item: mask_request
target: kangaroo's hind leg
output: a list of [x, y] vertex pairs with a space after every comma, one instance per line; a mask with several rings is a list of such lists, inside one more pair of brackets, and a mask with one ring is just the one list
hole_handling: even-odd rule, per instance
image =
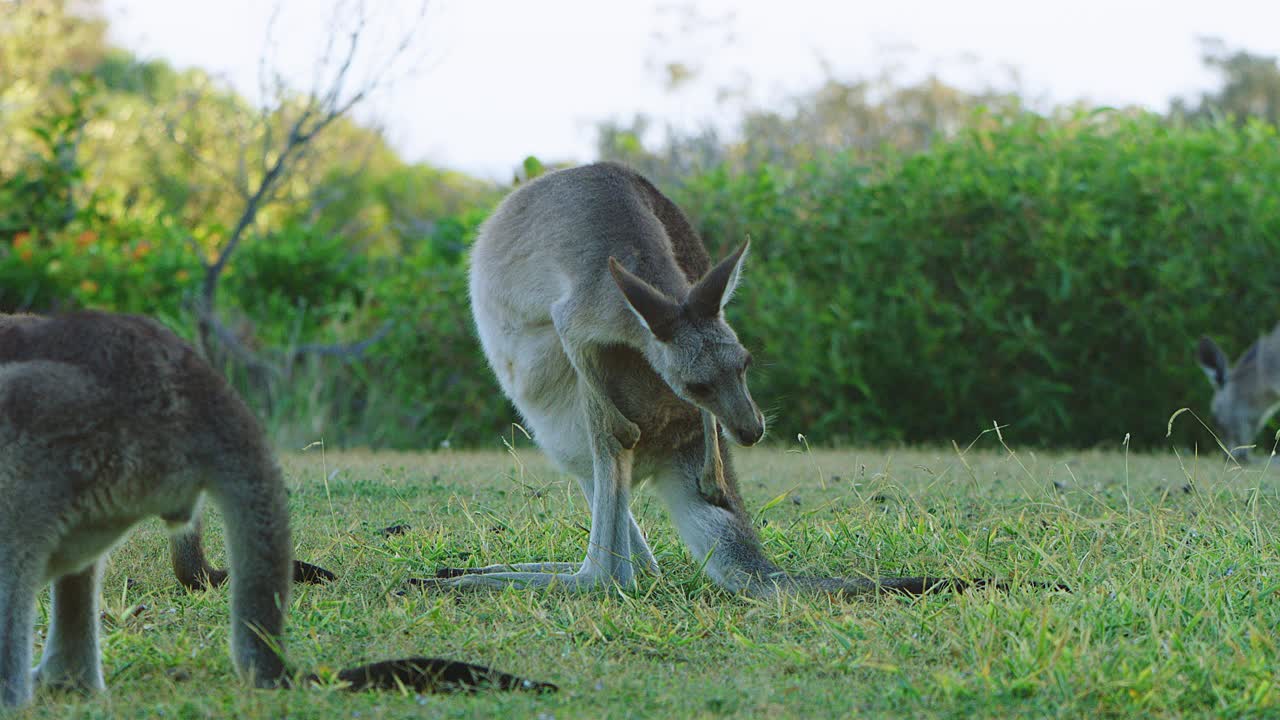
[[197, 513], [188, 527], [170, 535], [170, 555], [175, 575], [184, 588], [195, 591], [222, 585], [227, 579], [227, 571], [214, 568], [208, 561], [204, 551], [202, 538], [203, 522], [198, 509]]
[[41, 584], [46, 559], [35, 557], [13, 543], [0, 545], [0, 707], [17, 707], [29, 702], [33, 693], [32, 663], [36, 596]]
[[35, 672], [36, 685], [72, 690], [93, 691], [105, 688], [101, 667], [99, 633], [99, 582], [102, 564], [100, 559], [84, 570], [58, 578], [53, 584], [50, 628], [40, 663]]
[[586, 556], [574, 573], [565, 572], [572, 566], [561, 564], [552, 565], [558, 572], [534, 571], [496, 571], [479, 574], [469, 573], [446, 579], [418, 582], [422, 585], [470, 589], [503, 587], [513, 585], [523, 587], [553, 587], [576, 591], [592, 590], [612, 584], [631, 586], [635, 578], [631, 549], [631, 527], [628, 507], [634, 451], [623, 448], [612, 434], [597, 429], [592, 433], [593, 487], [590, 506], [592, 519]]
[[[437, 570], [436, 578], [452, 578], [469, 574], [491, 574], [503, 572], [548, 573], [572, 573], [581, 567], [581, 563], [567, 562], [535, 562], [531, 563], [497, 564], [472, 568], [443, 567]], [[656, 575], [660, 572], [656, 560], [642, 533], [632, 513], [628, 509], [627, 516], [631, 559], [637, 570]], [[594, 494], [592, 480], [578, 478], [578, 483], [589, 505], [592, 505]], [[416, 584], [423, 584], [418, 581], [412, 581]]]
[[[183, 587], [191, 591], [202, 591], [209, 587], [219, 587], [227, 581], [228, 575], [226, 570], [216, 568], [208, 562], [203, 545], [203, 516], [200, 506], [196, 506], [189, 525], [173, 531], [170, 537], [170, 556], [175, 575]], [[292, 577], [294, 582], [306, 584], [323, 584], [336, 580], [336, 574], [322, 567], [294, 559]]]

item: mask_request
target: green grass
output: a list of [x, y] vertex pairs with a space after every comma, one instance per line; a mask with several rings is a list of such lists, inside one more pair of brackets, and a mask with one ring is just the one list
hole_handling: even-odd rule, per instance
[[[150, 522], [114, 553], [104, 583], [104, 658], [109, 694], [91, 699], [40, 696], [29, 717], [288, 717], [299, 718], [504, 717], [987, 717], [1278, 716], [1280, 549], [1275, 472], [1232, 469], [1218, 458], [1102, 452], [1011, 454], [998, 446], [989, 450], [745, 451], [736, 456], [744, 492], [772, 556], [789, 569], [826, 573], [944, 574], [1065, 581], [1073, 593], [1029, 589], [858, 601], [807, 597], [758, 602], [721, 592], [698, 573], [653, 494], [640, 489], [633, 504], [665, 573], [633, 590], [575, 597], [514, 591], [454, 596], [405, 591], [405, 578], [431, 573], [435, 566], [547, 559], [580, 560], [585, 547], [587, 516], [575, 486], [529, 447], [517, 453], [300, 453], [283, 458], [292, 494], [297, 555], [337, 571], [341, 580], [327, 587], [299, 587], [292, 597], [288, 649], [300, 668], [336, 668], [378, 658], [430, 654], [483, 663], [561, 685], [559, 695], [402, 696], [392, 693], [351, 695], [333, 690], [258, 692], [235, 682], [227, 653], [227, 591], [183, 594], [169, 572], [163, 530]], [[413, 527], [407, 534], [384, 538], [379, 529], [400, 522]], [[221, 558], [218, 519], [211, 517], [209, 542]]]

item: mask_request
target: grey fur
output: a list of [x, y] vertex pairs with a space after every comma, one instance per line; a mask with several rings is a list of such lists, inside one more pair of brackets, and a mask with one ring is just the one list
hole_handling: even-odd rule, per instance
[[1271, 333], [1262, 335], [1241, 356], [1234, 367], [1229, 367], [1227, 356], [1213, 340], [1202, 336], [1197, 347], [1197, 361], [1206, 374], [1214, 390], [1211, 411], [1223, 444], [1237, 460], [1246, 461], [1257, 434], [1280, 407], [1280, 324]]
[[[156, 323], [141, 318], [86, 312], [56, 317], [0, 316], [0, 705], [15, 706], [28, 702], [36, 685], [99, 691], [103, 686], [98, 644], [98, 577], [105, 553], [137, 523], [151, 516], [160, 516], [179, 537], [188, 537], [203, 495], [208, 494], [223, 511], [231, 569], [232, 654], [237, 669], [259, 686], [275, 686], [287, 680], [280, 650], [291, 575], [291, 547], [284, 482], [256, 419], [219, 375], [202, 362], [190, 347]], [[36, 593], [49, 581], [54, 583], [51, 625], [40, 665], [31, 672]]]

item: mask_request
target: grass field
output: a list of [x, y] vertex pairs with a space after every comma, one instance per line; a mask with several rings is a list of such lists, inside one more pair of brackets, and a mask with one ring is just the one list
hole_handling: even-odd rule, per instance
[[[1278, 628], [1280, 620], [1277, 474], [1258, 463], [1242, 472], [1215, 456], [1129, 455], [1123, 452], [1010, 453], [989, 437], [972, 450], [744, 451], [735, 457], [745, 494], [770, 551], [786, 568], [824, 573], [943, 574], [1067, 582], [1074, 593], [1026, 589], [850, 602], [810, 597], [758, 602], [727, 594], [709, 583], [682, 547], [655, 496], [640, 489], [634, 506], [665, 573], [633, 590], [577, 597], [510, 592], [433, 596], [405, 587], [407, 578], [431, 573], [436, 566], [550, 559], [581, 560], [589, 521], [576, 487], [530, 447], [508, 452], [336, 453], [315, 449], [285, 456], [298, 556], [335, 570], [341, 578], [330, 586], [298, 588], [292, 598], [288, 648], [298, 667], [331, 669], [379, 658], [427, 653], [478, 662], [561, 685], [557, 695], [403, 696], [389, 693], [352, 695], [331, 689], [283, 692], [252, 691], [235, 682], [227, 651], [227, 590], [186, 595], [171, 577], [162, 527], [149, 522], [113, 554], [104, 588], [104, 658], [109, 694], [92, 699], [41, 695], [28, 717], [250, 717], [335, 718], [466, 717], [979, 717], [1280, 716]], [[220, 523], [211, 512], [209, 542], [221, 559]], [[382, 527], [411, 525], [404, 535], [383, 536]], [[49, 605], [41, 597], [41, 631]]]

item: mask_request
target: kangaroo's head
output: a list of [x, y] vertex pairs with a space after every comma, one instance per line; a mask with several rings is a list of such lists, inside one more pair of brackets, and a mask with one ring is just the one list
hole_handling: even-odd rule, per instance
[[610, 258], [610, 270], [629, 307], [656, 340], [647, 354], [654, 368], [677, 395], [696, 406], [713, 414], [736, 441], [744, 445], [754, 445], [764, 436], [765, 422], [747, 387], [746, 374], [752, 358], [723, 317], [722, 310], [736, 287], [748, 245], [742, 247], [714, 267], [694, 285], [683, 302], [671, 298], [621, 266], [614, 258]]
[[1262, 360], [1261, 340], [1243, 354], [1234, 367], [1230, 367], [1226, 355], [1211, 338], [1201, 337], [1197, 349], [1197, 359], [1214, 389], [1211, 410], [1222, 443], [1230, 450], [1233, 457], [1242, 462], [1248, 460], [1249, 449], [1262, 426], [1274, 410], [1274, 391], [1266, 379]]

